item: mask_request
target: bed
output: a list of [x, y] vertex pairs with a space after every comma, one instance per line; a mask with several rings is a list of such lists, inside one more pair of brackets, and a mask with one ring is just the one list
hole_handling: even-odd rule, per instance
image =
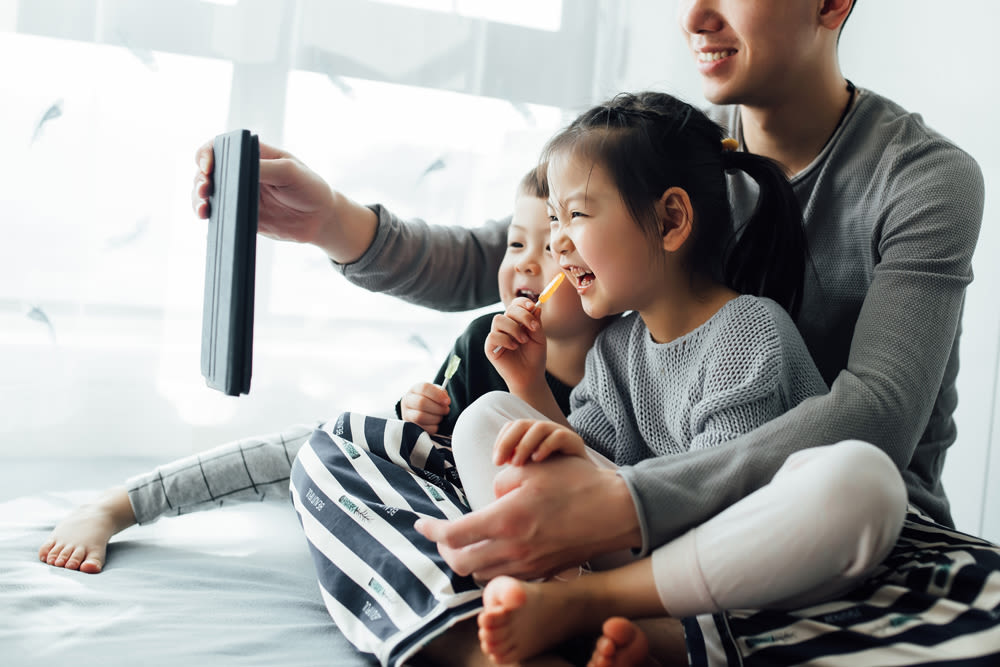
[[163, 461], [143, 458], [54, 459], [0, 458], [0, 663], [8, 667], [67, 665], [219, 666], [232, 665], [368, 666], [378, 664], [357, 653], [333, 625], [320, 599], [304, 537], [290, 503], [277, 500], [229, 506], [134, 527], [112, 539], [104, 572], [96, 576], [51, 567], [37, 560], [37, 550], [53, 526], [75, 506], [95, 495], [98, 491]]

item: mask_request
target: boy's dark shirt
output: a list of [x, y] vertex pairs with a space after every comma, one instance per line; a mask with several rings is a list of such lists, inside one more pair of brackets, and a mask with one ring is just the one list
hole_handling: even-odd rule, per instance
[[[450, 436], [460, 413], [477, 398], [491, 391], [509, 391], [506, 383], [486, 357], [485, 352], [485, 340], [491, 329], [493, 317], [498, 313], [490, 313], [476, 318], [456, 340], [452, 352], [460, 357], [461, 363], [449, 382], [446, 389], [451, 399], [450, 412], [439, 425], [438, 434]], [[546, 379], [563, 414], [569, 414], [569, 398], [572, 388], [550, 374], [546, 371]], [[447, 358], [439, 370], [434, 380], [437, 385], [442, 385], [447, 364]], [[397, 417], [401, 417], [401, 406], [397, 401], [396, 410]]]

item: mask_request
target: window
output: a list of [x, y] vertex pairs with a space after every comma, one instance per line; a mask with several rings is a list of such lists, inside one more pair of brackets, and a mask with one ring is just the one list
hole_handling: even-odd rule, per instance
[[397, 213], [438, 223], [474, 225], [509, 213], [517, 181], [534, 163], [545, 139], [592, 96], [607, 65], [604, 48], [582, 54], [571, 45], [615, 40], [615, 3], [542, 1], [493, 3], [476, 1], [256, 0], [155, 2], [151, 0], [21, 0], [0, 6], [0, 59], [18, 65], [0, 70], [5, 160], [0, 161], [2, 229], [0, 248], [0, 435], [5, 443], [31, 443], [47, 453], [180, 455], [237, 437], [276, 430], [290, 423], [332, 417], [345, 409], [384, 414], [411, 383], [432, 378], [454, 339], [474, 313], [444, 315], [352, 287], [315, 248], [259, 239], [253, 381], [250, 395], [236, 400], [206, 388], [199, 367], [205, 236], [189, 207], [194, 151], [201, 143], [230, 128], [245, 127], [296, 154], [334, 186], [361, 203], [381, 202]]

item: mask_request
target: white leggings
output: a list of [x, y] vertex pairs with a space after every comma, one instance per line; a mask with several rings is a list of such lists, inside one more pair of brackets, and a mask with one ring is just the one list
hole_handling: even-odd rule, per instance
[[[678, 618], [742, 608], [792, 608], [816, 603], [851, 589], [868, 575], [889, 553], [901, 531], [907, 504], [906, 489], [897, 468], [883, 451], [862, 441], [845, 441], [833, 445], [804, 449], [790, 456], [770, 482], [697, 527], [651, 552], [656, 589], [667, 613]], [[493, 501], [493, 479], [500, 469], [492, 463], [492, 447], [499, 429], [508, 422], [519, 418], [546, 419], [544, 415], [511, 394], [496, 391], [479, 399], [463, 412], [455, 427], [452, 443], [455, 461], [469, 502], [475, 510]], [[598, 466], [615, 467], [608, 459], [588, 449], [588, 455]]]

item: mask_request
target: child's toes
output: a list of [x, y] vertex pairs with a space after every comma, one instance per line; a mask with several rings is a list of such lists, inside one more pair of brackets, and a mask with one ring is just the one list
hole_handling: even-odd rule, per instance
[[74, 547], [67, 545], [63, 545], [53, 563], [54, 566], [59, 567], [64, 567], [69, 558], [73, 554]]
[[50, 565], [54, 565], [57, 559], [61, 553], [63, 549], [63, 545], [59, 543], [55, 543], [49, 551], [46, 559], [46, 563]]
[[38, 554], [39, 558], [42, 562], [47, 562], [48, 556], [52, 550], [55, 544], [55, 539], [51, 538], [40, 547]]
[[103, 568], [103, 555], [91, 554], [80, 564], [79, 571], [89, 574], [96, 574], [101, 572]]
[[73, 570], [79, 569], [81, 564], [87, 556], [87, 552], [86, 548], [82, 546], [77, 546], [70, 554], [67, 558], [64, 567]]

